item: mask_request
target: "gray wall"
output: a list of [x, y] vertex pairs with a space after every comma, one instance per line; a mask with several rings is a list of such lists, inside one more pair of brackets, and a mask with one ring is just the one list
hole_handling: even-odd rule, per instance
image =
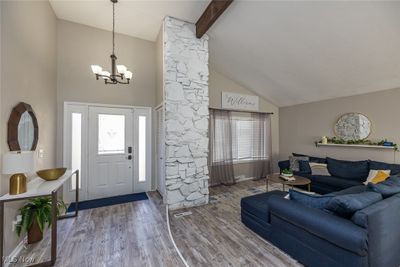
[[164, 69], [163, 60], [163, 48], [164, 50], [163, 43], [163, 25], [162, 25], [159, 33], [158, 34], [156, 41], [156, 71], [156, 105], [158, 105], [162, 103], [164, 96], [163, 85], [164, 87], [163, 78], [163, 67]]
[[[18, 102], [23, 101], [29, 103], [33, 108], [37, 116], [39, 127], [39, 138], [38, 149], [44, 149], [45, 153], [43, 159], [36, 158], [36, 170], [55, 166], [56, 144], [56, 80], [57, 76], [56, 69], [56, 18], [50, 5], [47, 1], [1, 1], [1, 107], [0, 111], [1, 133], [1, 155], [9, 150], [6, 141], [7, 120], [12, 109]], [[5, 233], [5, 255], [9, 254], [19, 241], [11, 230], [11, 221], [15, 219], [16, 210], [20, 204], [11, 204], [6, 206]], [[1, 178], [1, 194], [8, 193], [8, 176]]]
[[62, 20], [58, 20], [57, 34], [58, 38], [58, 99], [59, 103], [66, 101], [74, 101], [123, 105], [155, 106], [156, 65], [155, 58], [155, 43], [132, 37], [120, 34], [116, 34], [116, 48], [115, 53], [118, 58], [116, 64], [122, 64], [128, 67], [133, 73], [133, 82], [128, 85], [106, 85], [101, 80], [97, 81], [92, 72], [90, 66], [93, 64], [99, 65], [111, 72], [111, 66], [110, 55], [112, 51], [112, 34], [111, 32], [75, 23]]
[[[221, 108], [221, 94], [223, 91], [251, 95], [256, 95], [252, 91], [244, 87], [225, 76], [210, 68], [209, 85], [210, 107], [217, 108]], [[279, 156], [279, 109], [269, 101], [259, 96], [259, 107], [260, 111], [267, 112], [272, 112], [274, 113], [271, 118], [272, 136], [272, 146], [273, 166], [276, 166]], [[251, 165], [244, 163], [235, 165], [235, 175], [240, 176], [248, 177], [251, 172], [249, 168]], [[275, 171], [277, 170], [275, 167]]]
[[400, 97], [400, 89], [393, 89], [379, 92], [360, 95], [288, 107], [280, 108], [280, 159], [286, 159], [290, 153], [294, 152], [320, 156], [328, 156], [337, 158], [350, 160], [371, 159], [389, 162], [400, 162], [399, 154], [392, 151], [366, 148], [315, 147], [314, 141], [318, 140], [324, 135], [334, 137], [333, 127], [338, 118], [344, 113], [353, 112], [358, 112], [367, 116], [372, 123], [372, 132], [368, 139], [379, 141], [386, 138], [399, 144], [400, 142], [400, 124], [398, 121], [398, 114], [400, 114], [400, 107], [398, 104]]
[[102, 80], [96, 80], [91, 70], [91, 64], [101, 65], [105, 70], [111, 71], [110, 55], [112, 51], [112, 32], [62, 20], [57, 21], [57, 71], [58, 75], [57, 84], [58, 122], [57, 162], [62, 164], [63, 126], [63, 102], [70, 101], [119, 105], [156, 106], [156, 68], [155, 43], [117, 33], [115, 39], [116, 44], [115, 53], [117, 57], [117, 63], [124, 65], [133, 72], [133, 81], [128, 85], [105, 85]]

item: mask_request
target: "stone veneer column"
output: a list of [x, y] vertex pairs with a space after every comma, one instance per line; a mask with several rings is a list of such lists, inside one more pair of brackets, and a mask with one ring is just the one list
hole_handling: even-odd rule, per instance
[[165, 137], [166, 151], [165, 155], [166, 169], [166, 186], [167, 202], [172, 209], [202, 205], [208, 203], [209, 192], [208, 187], [208, 169], [207, 165], [208, 151], [209, 104], [208, 85], [208, 35], [198, 39], [195, 35], [195, 25], [167, 16], [164, 21], [163, 37], [164, 51], [164, 68], [163, 72], [164, 84]]

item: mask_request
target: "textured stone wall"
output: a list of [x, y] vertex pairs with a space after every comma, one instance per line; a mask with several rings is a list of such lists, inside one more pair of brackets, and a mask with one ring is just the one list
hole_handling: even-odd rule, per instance
[[164, 90], [166, 161], [166, 184], [167, 202], [172, 209], [202, 205], [208, 203], [208, 169], [207, 165], [208, 149], [209, 106], [208, 83], [208, 39], [206, 35], [199, 40], [195, 35], [195, 25], [169, 17], [164, 19]]

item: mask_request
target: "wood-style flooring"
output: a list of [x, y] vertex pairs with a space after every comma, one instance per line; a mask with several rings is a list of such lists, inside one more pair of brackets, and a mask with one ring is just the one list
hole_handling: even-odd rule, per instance
[[[148, 200], [81, 211], [78, 218], [59, 221], [58, 238], [58, 258], [55, 266], [88, 267], [115, 266], [156, 266], [184, 266], [174, 248], [169, 238], [165, 216], [165, 206], [161, 204], [160, 196], [155, 192], [150, 192]], [[240, 199], [245, 196], [251, 195], [265, 191], [265, 181], [245, 181], [232, 186], [221, 186], [210, 188], [210, 204], [200, 207], [185, 209], [193, 213], [187, 217], [175, 218], [174, 214], [184, 210], [170, 211], [171, 229], [178, 248], [191, 266], [302, 266], [294, 260], [244, 226], [240, 220]], [[50, 258], [49, 244], [50, 240], [47, 233], [44, 240], [38, 244], [32, 245], [23, 251], [20, 256], [35, 259], [35, 263]], [[19, 263], [11, 266], [25, 266]]]

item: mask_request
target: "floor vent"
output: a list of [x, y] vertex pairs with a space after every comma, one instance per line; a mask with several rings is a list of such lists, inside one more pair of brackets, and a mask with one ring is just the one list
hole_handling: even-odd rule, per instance
[[176, 218], [179, 218], [187, 216], [192, 215], [192, 212], [188, 211], [187, 212], [183, 212], [174, 214], [175, 219]]

